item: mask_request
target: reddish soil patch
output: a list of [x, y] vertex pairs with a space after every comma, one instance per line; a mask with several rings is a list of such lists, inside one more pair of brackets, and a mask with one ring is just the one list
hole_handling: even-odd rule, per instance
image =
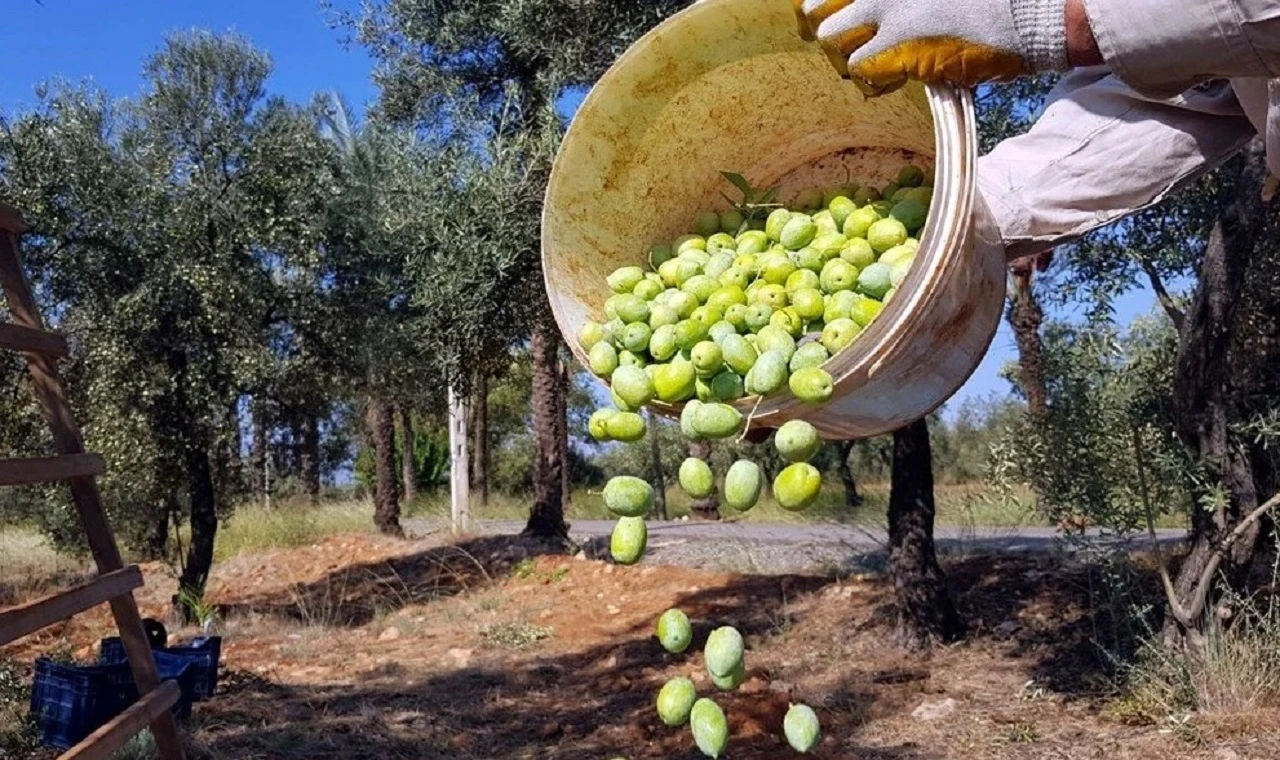
[[[651, 705], [666, 679], [687, 674], [706, 696], [714, 693], [698, 651], [712, 627], [733, 624], [747, 636], [748, 680], [737, 692], [714, 695], [730, 717], [732, 735], [726, 757], [747, 760], [794, 757], [781, 738], [781, 720], [791, 700], [815, 706], [823, 722], [824, 740], [811, 756], [825, 760], [932, 758], [1102, 758], [1168, 760], [1172, 758], [1271, 758], [1280, 756], [1280, 730], [1273, 714], [1197, 720], [1195, 733], [1125, 725], [1104, 718], [1105, 661], [1094, 642], [1117, 625], [1094, 600], [1086, 571], [1059, 567], [1052, 558], [976, 557], [949, 566], [963, 611], [975, 629], [968, 642], [923, 656], [906, 655], [891, 646], [882, 610], [889, 591], [879, 577], [746, 576], [653, 565], [624, 568], [593, 560], [567, 558], [518, 539], [486, 538], [449, 546], [347, 535], [304, 549], [272, 552], [224, 563], [215, 573], [210, 596], [222, 609], [227, 674], [219, 697], [198, 707], [191, 726], [200, 753], [214, 758], [461, 758], [549, 758], [583, 760], [699, 757], [687, 730], [661, 726]], [[656, 616], [673, 605], [683, 608], [695, 622], [695, 644], [684, 656], [664, 653], [652, 635]], [[67, 631], [84, 652], [109, 625], [106, 618], [84, 616]], [[154, 567], [145, 605], [154, 614], [164, 609], [162, 570]], [[23, 643], [23, 656], [50, 642]]]

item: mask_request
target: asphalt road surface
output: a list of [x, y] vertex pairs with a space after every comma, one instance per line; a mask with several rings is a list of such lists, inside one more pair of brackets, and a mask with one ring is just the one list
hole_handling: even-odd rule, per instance
[[[650, 545], [659, 545], [671, 541], [710, 540], [771, 544], [835, 545], [857, 550], [876, 550], [887, 545], [887, 532], [882, 529], [832, 523], [743, 523], [737, 522], [653, 521], [648, 524]], [[940, 549], [948, 548], [1010, 551], [1047, 551], [1064, 546], [1062, 535], [1054, 528], [1025, 526], [1021, 527], [937, 527], [934, 536]], [[571, 536], [579, 541], [609, 536], [613, 528], [613, 521], [584, 520], [571, 523]], [[525, 525], [522, 521], [482, 521], [475, 528], [477, 533], [498, 535], [519, 533]], [[409, 535], [423, 535], [439, 531], [445, 526], [438, 521], [411, 519], [403, 521]], [[1186, 531], [1178, 529], [1157, 530], [1161, 544], [1176, 544], [1186, 536]], [[1144, 532], [1123, 540], [1138, 548], [1148, 542]], [[1091, 535], [1100, 537], [1094, 530]]]

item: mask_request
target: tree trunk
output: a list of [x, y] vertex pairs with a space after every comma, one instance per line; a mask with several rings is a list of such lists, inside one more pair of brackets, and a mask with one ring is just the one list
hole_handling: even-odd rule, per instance
[[170, 515], [175, 509], [174, 499], [170, 496], [157, 510], [146, 532], [143, 549], [144, 558], [148, 560], [161, 560], [167, 558], [170, 527]]
[[1048, 411], [1047, 394], [1042, 345], [1040, 331], [1045, 316], [1032, 286], [1034, 268], [1047, 269], [1052, 256], [1051, 252], [1039, 256], [1020, 260], [1014, 264], [1014, 293], [1006, 314], [1007, 320], [1013, 329], [1018, 352], [1019, 383], [1027, 401], [1029, 415], [1036, 421], [1043, 420]]
[[556, 412], [556, 421], [559, 427], [557, 434], [557, 439], [561, 449], [560, 454], [563, 465], [561, 469], [562, 487], [562, 504], [565, 511], [569, 509], [571, 503], [572, 489], [572, 461], [570, 453], [568, 422], [568, 402], [569, 380], [568, 366], [566, 362], [558, 361], [558, 368], [560, 387], [560, 392], [557, 397], [558, 408]]
[[415, 431], [412, 416], [412, 410], [402, 403], [398, 408], [400, 420], [401, 437], [401, 473], [405, 506], [410, 508], [417, 497], [417, 471], [414, 452], [415, 444]]
[[[1217, 544], [1260, 504], [1248, 447], [1233, 434], [1232, 427], [1240, 421], [1235, 413], [1235, 393], [1228, 355], [1235, 329], [1239, 297], [1267, 214], [1261, 195], [1265, 171], [1260, 141], [1255, 141], [1240, 160], [1241, 169], [1235, 195], [1224, 207], [1211, 232], [1202, 265], [1197, 289], [1181, 333], [1174, 380], [1174, 405], [1179, 436], [1224, 489], [1224, 498], [1213, 511], [1198, 509], [1192, 510], [1192, 547], [1175, 579], [1175, 593], [1184, 604], [1190, 600]], [[1231, 548], [1221, 567], [1229, 583], [1240, 584], [1248, 574], [1260, 530], [1256, 522]], [[1165, 638], [1186, 643], [1199, 639], [1193, 631], [1180, 631], [1171, 615]]]
[[263, 402], [255, 400], [252, 406], [251, 476], [251, 483], [250, 487], [254, 497], [259, 500], [265, 500], [267, 493], [267, 470], [268, 442], [266, 413]]
[[480, 506], [487, 506], [489, 499], [488, 468], [489, 461], [487, 400], [488, 396], [488, 376], [480, 372], [476, 378], [471, 410], [473, 429], [471, 478], [473, 490], [476, 494]]
[[556, 416], [563, 408], [559, 402], [562, 394], [558, 364], [559, 336], [546, 318], [535, 323], [532, 335], [531, 348], [533, 424], [536, 450], [533, 475], [534, 487], [534, 502], [524, 533], [528, 535], [558, 538], [568, 538], [568, 527], [564, 519], [562, 469], [568, 464], [562, 460], [563, 448], [558, 436], [561, 429]]
[[849, 459], [855, 443], [852, 439], [838, 442], [838, 460], [837, 467], [844, 493], [844, 500], [846, 508], [852, 510], [861, 506], [862, 500], [857, 490], [857, 486]]
[[308, 501], [313, 505], [319, 503], [321, 490], [319, 421], [314, 413], [308, 411], [301, 415], [299, 435], [299, 466], [303, 489]]
[[194, 442], [186, 446], [185, 460], [190, 510], [191, 541], [179, 585], [198, 598], [202, 597], [213, 561], [214, 547], [218, 525], [216, 499], [211, 462], [208, 450]]
[[933, 536], [935, 511], [931, 454], [927, 421], [921, 420], [895, 432], [889, 510], [890, 571], [895, 593], [895, 637], [900, 645], [912, 651], [928, 648], [934, 643], [954, 641], [964, 635], [964, 627], [948, 591], [944, 574], [937, 561]]
[[[718, 493], [713, 490], [712, 494], [705, 499], [695, 500], [691, 503], [691, 510], [695, 519], [713, 521], [717, 521], [721, 517], [718, 510]], [[688, 455], [710, 463], [712, 454], [712, 446], [710, 441], [704, 440], [689, 442]]]
[[396, 536], [403, 536], [403, 530], [400, 524], [397, 479], [395, 468], [395, 427], [391, 404], [381, 398], [374, 397], [370, 402], [370, 414], [371, 436], [374, 446], [376, 475], [375, 482], [375, 524], [381, 533]]
[[223, 494], [238, 496], [242, 494], [244, 489], [243, 474], [243, 465], [241, 453], [242, 441], [238, 400], [229, 405], [227, 411], [225, 449], [220, 456], [219, 486]]
[[654, 490], [654, 500], [649, 517], [666, 521], [669, 517], [667, 509], [665, 479], [661, 454], [657, 414], [650, 411], [647, 416], [651, 463], [651, 476], [650, 483]]

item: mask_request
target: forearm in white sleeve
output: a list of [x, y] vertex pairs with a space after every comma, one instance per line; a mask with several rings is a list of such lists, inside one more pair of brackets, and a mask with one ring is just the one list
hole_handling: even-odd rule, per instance
[[978, 187], [997, 221], [1010, 259], [1031, 255], [1078, 238], [1088, 232], [1162, 200], [1169, 193], [1229, 158], [1256, 134], [1226, 83], [1209, 85], [1163, 101], [1141, 96], [1102, 67], [1079, 70], [1065, 77], [1052, 94], [1045, 112], [1028, 133], [1005, 141], [978, 162]]
[[1120, 78], [1140, 92], [1159, 98], [1174, 95], [1201, 81], [1212, 78], [1280, 78], [1280, 4], [1273, 0], [1083, 0], [1085, 11], [1104, 60]]

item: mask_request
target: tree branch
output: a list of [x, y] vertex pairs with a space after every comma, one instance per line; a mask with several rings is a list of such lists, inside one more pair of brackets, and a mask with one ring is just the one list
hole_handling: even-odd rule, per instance
[[1185, 322], [1185, 314], [1177, 305], [1172, 297], [1166, 289], [1159, 273], [1154, 266], [1146, 258], [1139, 257], [1139, 263], [1148, 276], [1152, 287], [1160, 303], [1173, 323], [1176, 330], [1180, 333]]
[[1181, 604], [1168, 569], [1167, 562], [1155, 531], [1153, 510], [1151, 505], [1147, 482], [1145, 464], [1142, 454], [1142, 445], [1138, 428], [1135, 424], [1132, 431], [1138, 480], [1148, 532], [1152, 547], [1157, 559], [1159, 576], [1172, 614], [1184, 627], [1191, 627], [1194, 616], [1189, 616]]
[[1197, 583], [1190, 607], [1187, 611], [1194, 618], [1200, 615], [1206, 603], [1212, 579], [1223, 558], [1234, 542], [1240, 538], [1249, 527], [1260, 519], [1268, 512], [1280, 504], [1280, 492], [1248, 514], [1215, 549]]

